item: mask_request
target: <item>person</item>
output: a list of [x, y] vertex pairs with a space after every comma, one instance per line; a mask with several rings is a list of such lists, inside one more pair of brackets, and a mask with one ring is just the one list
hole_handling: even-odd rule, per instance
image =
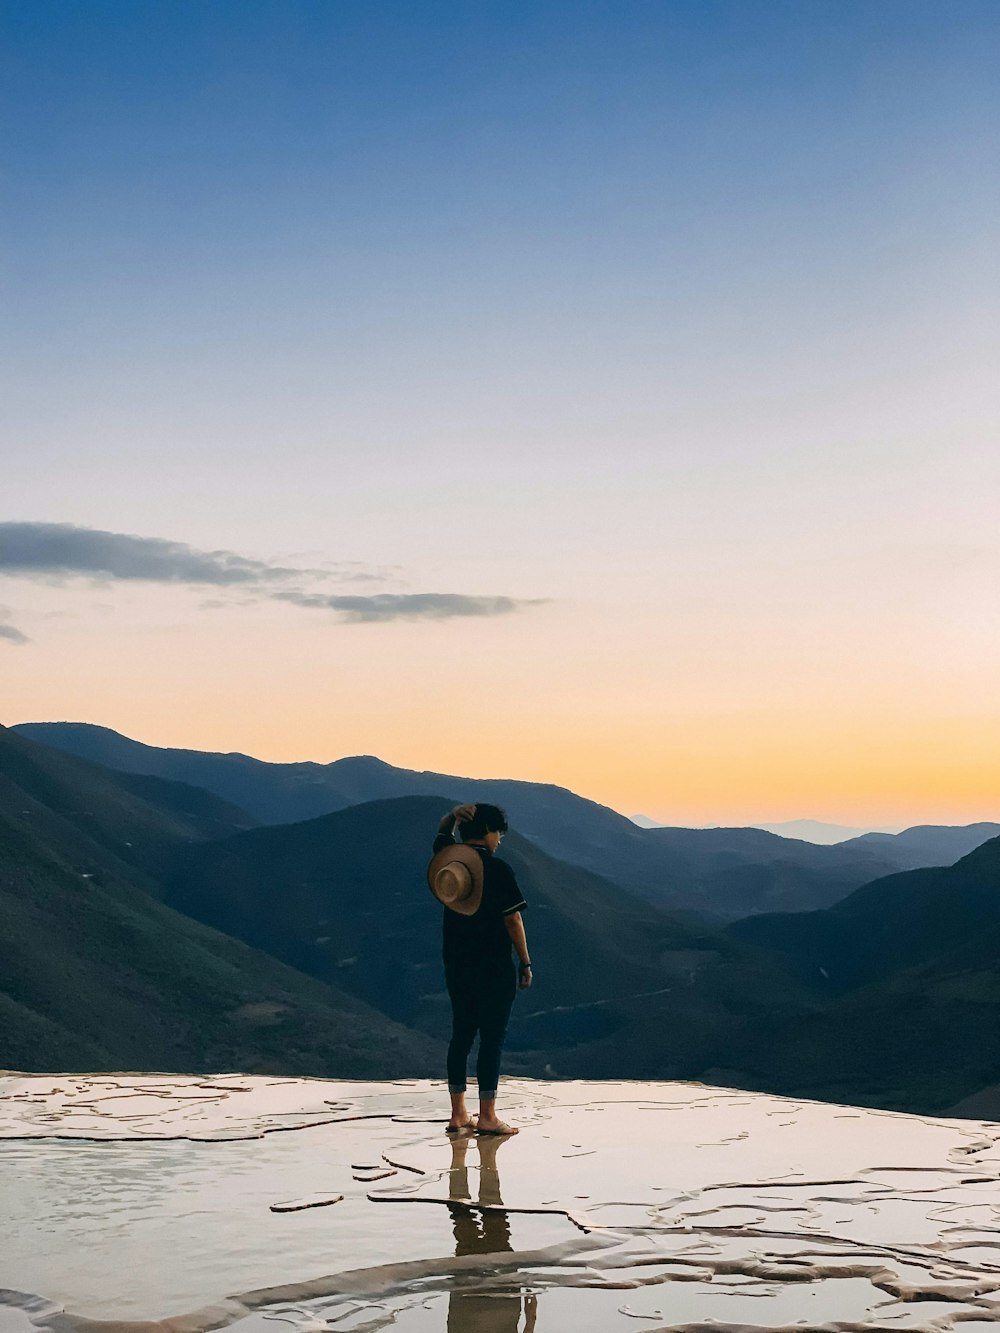
[[[442, 949], [446, 983], [452, 1007], [452, 1033], [446, 1058], [451, 1110], [448, 1133], [472, 1130], [485, 1135], [511, 1135], [520, 1132], [497, 1117], [496, 1102], [502, 1051], [516, 990], [531, 986], [533, 975], [521, 912], [527, 907], [511, 867], [495, 855], [508, 827], [504, 810], [490, 803], [459, 805], [441, 820], [433, 846], [436, 866], [439, 854], [456, 845], [456, 828], [465, 848], [475, 849], [471, 861], [478, 894], [470, 900], [475, 910], [444, 906]], [[479, 1046], [476, 1066], [480, 1113], [473, 1120], [465, 1103], [468, 1057], [478, 1032]], [[512, 963], [511, 946], [518, 955], [517, 982]]]

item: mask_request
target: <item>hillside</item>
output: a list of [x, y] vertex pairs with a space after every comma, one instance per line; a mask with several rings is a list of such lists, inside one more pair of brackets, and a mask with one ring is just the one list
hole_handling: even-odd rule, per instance
[[[152, 1068], [190, 1070], [234, 1069], [359, 1077], [431, 1072], [437, 1066], [435, 1043], [396, 1025], [344, 993], [309, 978], [162, 905], [140, 887], [169, 847], [189, 846], [195, 835], [188, 819], [155, 808], [117, 783], [117, 777], [0, 731], [0, 1066], [27, 1070]], [[199, 820], [219, 803], [184, 795]]]
[[[313, 975], [333, 979], [402, 1022], [432, 1022], [431, 1011], [444, 1017], [443, 981], [440, 965], [440, 910], [422, 880], [437, 822], [450, 803], [448, 796], [399, 798], [362, 804], [313, 821], [256, 830], [186, 852], [164, 889], [166, 900], [179, 909], [264, 949]], [[544, 980], [526, 998], [524, 1009], [583, 1001], [655, 987], [662, 978], [661, 957], [665, 950], [712, 948], [705, 933], [684, 925], [600, 878], [556, 861], [512, 832], [502, 847], [528, 899], [532, 946], [545, 960], [539, 971]]]
[[326, 765], [311, 763], [271, 764], [239, 754], [226, 755], [146, 746], [105, 728], [70, 722], [19, 725], [19, 733], [121, 770], [187, 782], [206, 789], [244, 809], [264, 825], [302, 821], [370, 801], [404, 796], [452, 794], [458, 799], [492, 799], [506, 806], [515, 829], [551, 856], [587, 870], [665, 907], [730, 920], [758, 912], [807, 910], [827, 906], [875, 878], [911, 865], [916, 855], [922, 864], [944, 864], [987, 837], [992, 826], [975, 826], [967, 834], [959, 830], [928, 831], [918, 840], [879, 835], [823, 846], [754, 829], [644, 829], [609, 808], [552, 785], [502, 779], [486, 781], [396, 768], [370, 756], [345, 758]]
[[[440, 914], [422, 880], [434, 828], [451, 798], [405, 798], [356, 806], [314, 821], [253, 830], [202, 843], [190, 817], [215, 810], [214, 799], [157, 778], [131, 779], [1, 731], [0, 876], [8, 934], [0, 953], [0, 1006], [6, 1017], [0, 1063], [31, 1067], [279, 1068], [285, 1072], [427, 1072], [435, 1037], [446, 1035], [449, 1013], [440, 966]], [[753, 970], [753, 951], [681, 918], [675, 918], [599, 877], [556, 860], [513, 833], [504, 848], [532, 904], [528, 916], [532, 945], [542, 959], [535, 988], [520, 998], [511, 1035], [512, 1062], [541, 1073], [562, 1053], [628, 1032], [647, 1035], [648, 1056], [660, 1070], [705, 1069], [704, 1045], [734, 1028], [731, 989], [767, 996], [774, 968]], [[674, 1034], [665, 1053], [657, 1034], [665, 1018]], [[135, 794], [138, 789], [169, 800], [165, 810]], [[173, 863], [165, 891], [155, 869]], [[154, 900], [161, 891], [190, 918]]]
[[0, 727], [0, 809], [12, 823], [32, 832], [42, 846], [53, 848], [83, 872], [104, 869], [129, 877], [137, 871], [147, 884], [164, 871], [178, 847], [253, 827], [253, 818], [216, 796], [180, 782], [116, 772], [34, 741], [8, 728]]
[[832, 1097], [845, 1096], [909, 1108], [941, 1110], [975, 1097], [1000, 1081], [1000, 838], [995, 838], [948, 868], [914, 870], [871, 883], [828, 911], [759, 917], [732, 925], [726, 933], [794, 964], [802, 980], [830, 999], [817, 1017], [780, 1024], [747, 1046], [747, 1068], [759, 1070], [774, 1088]]
[[1000, 836], [1000, 823], [982, 822], [965, 826], [918, 825], [905, 829], [898, 834], [868, 833], [850, 841], [855, 850], [868, 850], [881, 855], [888, 855], [900, 870], [910, 870], [928, 866], [951, 865], [989, 840]]
[[687, 885], [686, 906], [731, 919], [774, 910], [795, 911], [827, 906], [894, 866], [890, 852], [872, 852], [866, 845], [856, 849], [850, 842], [828, 846], [784, 837], [756, 828], [687, 829], [661, 826], [645, 833], [660, 862], [669, 862], [677, 882]]
[[[114, 770], [182, 782], [204, 789], [250, 813], [256, 823], [286, 823], [314, 817], [353, 803], [353, 798], [339, 789], [319, 763], [271, 764], [240, 754], [216, 754], [192, 750], [153, 747], [131, 739], [107, 728], [77, 723], [19, 724], [11, 729], [28, 738]], [[365, 794], [356, 799], [373, 799]]]
[[874, 881], [826, 911], [758, 916], [729, 926], [728, 935], [789, 956], [809, 983], [835, 993], [887, 979], [901, 972], [958, 953], [972, 966], [1000, 960], [993, 948], [993, 934], [1000, 926], [1000, 838], [994, 838], [949, 867], [913, 870]]
[[[594, 1077], [620, 1071], [622, 1050], [631, 1052], [631, 1077], [699, 1075], [718, 1060], [716, 1048], [735, 1049], [741, 1024], [762, 1006], [772, 1013], [809, 998], [790, 972], [713, 930], [663, 911], [597, 876], [555, 860], [513, 832], [504, 839], [502, 855], [510, 863], [527, 898], [526, 927], [537, 966], [535, 985], [518, 998], [510, 1031], [510, 1047], [523, 1053], [518, 1069], [567, 1073], [566, 1053], [577, 1050], [571, 1069]], [[186, 851], [164, 891], [171, 904], [320, 978], [328, 978], [397, 1020], [445, 1036], [450, 1015], [440, 964], [440, 910], [422, 880], [433, 834], [449, 798], [412, 797], [369, 803], [297, 825], [261, 829]]]

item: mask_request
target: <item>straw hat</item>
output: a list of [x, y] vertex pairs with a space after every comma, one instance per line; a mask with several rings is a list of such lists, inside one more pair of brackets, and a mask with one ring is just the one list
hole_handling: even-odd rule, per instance
[[428, 884], [432, 893], [447, 908], [464, 915], [472, 915], [478, 910], [482, 897], [484, 877], [482, 856], [474, 847], [461, 844], [455, 844], [444, 848], [434, 855], [428, 866], [427, 875]]

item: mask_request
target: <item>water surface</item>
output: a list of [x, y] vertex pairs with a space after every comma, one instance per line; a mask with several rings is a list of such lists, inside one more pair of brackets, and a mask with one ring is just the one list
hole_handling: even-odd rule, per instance
[[0, 1333], [82, 1333], [83, 1321], [165, 1322], [165, 1333], [188, 1333], [239, 1325], [242, 1333], [398, 1330], [402, 1333], [561, 1333], [565, 1330], [822, 1329], [835, 1333], [894, 1328], [935, 1330], [1000, 1323], [1000, 1124], [915, 1117], [683, 1084], [510, 1082], [503, 1089], [505, 1112], [523, 1131], [514, 1139], [445, 1135], [442, 1088], [429, 1083], [376, 1084], [254, 1078], [131, 1075], [0, 1078], [0, 1288]]

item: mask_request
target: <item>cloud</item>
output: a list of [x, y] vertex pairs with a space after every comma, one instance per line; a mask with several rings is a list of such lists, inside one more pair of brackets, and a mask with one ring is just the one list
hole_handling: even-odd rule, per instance
[[304, 571], [285, 568], [246, 558], [229, 551], [202, 551], [183, 543], [79, 527], [69, 524], [26, 522], [4, 522], [0, 524], [0, 573], [42, 577], [86, 577], [219, 586], [248, 585], [260, 586], [302, 575]]
[[284, 600], [300, 606], [323, 608], [340, 613], [342, 619], [349, 623], [370, 623], [404, 619], [409, 620], [440, 620], [458, 617], [479, 617], [505, 615], [542, 603], [544, 599], [517, 599], [501, 596], [475, 596], [449, 593], [377, 594], [366, 596], [307, 594], [292, 592], [275, 593], [275, 600]]
[[282, 558], [300, 568], [307, 564], [317, 575], [328, 575], [343, 583], [365, 582], [396, 582], [401, 578], [402, 570], [398, 564], [373, 566], [369, 563], [357, 561], [331, 561], [326, 558], [324, 552], [313, 549], [284, 554]]
[[20, 645], [30, 642], [29, 638], [13, 626], [7, 623], [11, 614], [10, 608], [0, 603], [0, 639]]
[[[464, 617], [496, 617], [543, 604], [544, 600], [448, 593], [377, 593], [368, 595], [340, 594], [311, 590], [335, 579], [343, 584], [386, 579], [396, 567], [371, 568], [352, 561], [318, 568], [297, 568], [248, 558], [227, 550], [204, 551], [181, 542], [110, 532], [68, 524], [31, 522], [0, 522], [0, 575], [57, 580], [71, 578], [172, 584], [244, 592], [244, 600], [270, 599], [334, 612], [345, 623], [374, 623], [401, 620], [440, 620]], [[202, 604], [207, 610], [231, 605], [231, 599], [207, 598]], [[11, 642], [28, 641], [9, 626], [0, 633]]]

